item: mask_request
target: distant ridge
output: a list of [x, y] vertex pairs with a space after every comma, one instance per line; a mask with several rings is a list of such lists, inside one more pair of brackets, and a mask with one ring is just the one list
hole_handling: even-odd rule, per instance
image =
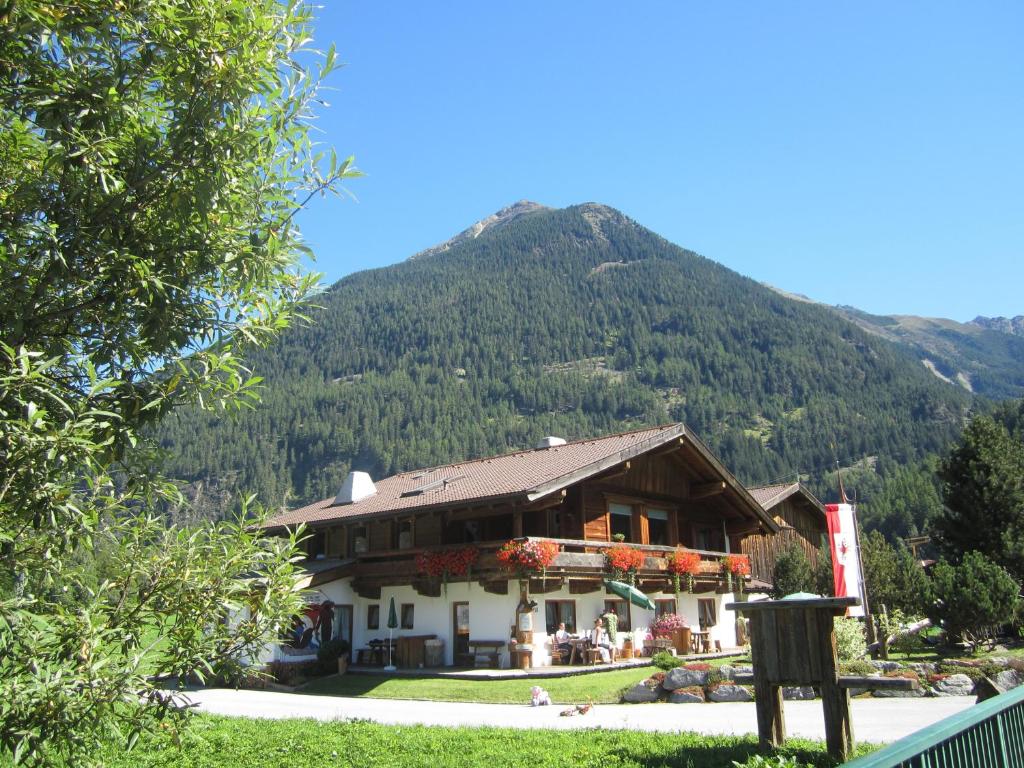
[[1018, 336], [1024, 336], [1024, 316], [1019, 315], [1012, 318], [1000, 317], [989, 317], [979, 316], [974, 319], [970, 323], [987, 329]]

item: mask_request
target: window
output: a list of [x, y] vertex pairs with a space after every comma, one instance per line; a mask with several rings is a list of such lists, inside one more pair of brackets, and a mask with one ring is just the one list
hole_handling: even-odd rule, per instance
[[648, 527], [648, 540], [649, 544], [666, 546], [670, 545], [669, 538], [669, 528], [668, 523], [669, 515], [668, 511], [661, 509], [647, 509]]
[[546, 600], [545, 605], [545, 616], [546, 630], [549, 635], [554, 634], [560, 623], [565, 623], [567, 631], [572, 633], [576, 632], [575, 600]]
[[659, 617], [666, 614], [672, 614], [677, 613], [676, 599], [659, 599], [655, 601], [655, 616]]
[[352, 528], [352, 554], [364, 553], [368, 551], [368, 541], [367, 528], [364, 524]]
[[414, 629], [414, 604], [401, 604], [401, 610], [400, 629]]
[[398, 538], [397, 545], [398, 549], [407, 549], [412, 547], [414, 543], [414, 535], [413, 522], [409, 520], [399, 522], [398, 533]]
[[604, 613], [614, 613], [617, 618], [617, 630], [620, 632], [627, 632], [631, 630], [630, 619], [630, 615], [627, 604], [624, 600], [604, 600]]
[[696, 535], [696, 548], [700, 550], [720, 552], [724, 549], [722, 534], [720, 529], [705, 527], [697, 528]]
[[617, 503], [609, 503], [610, 532], [613, 539], [620, 533], [625, 541], [632, 541], [632, 526], [633, 508], [629, 505]]
[[367, 630], [379, 630], [380, 608], [379, 604], [371, 604], [367, 606]]
[[698, 600], [698, 614], [700, 626], [702, 630], [707, 630], [717, 624], [716, 603], [715, 599], [702, 598]]
[[307, 555], [309, 559], [316, 559], [324, 556], [326, 549], [326, 536], [324, 531], [318, 531], [306, 540]]

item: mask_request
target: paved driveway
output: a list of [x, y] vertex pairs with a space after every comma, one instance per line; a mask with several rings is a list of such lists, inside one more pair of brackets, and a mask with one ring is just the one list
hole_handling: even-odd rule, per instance
[[[309, 695], [246, 690], [206, 689], [188, 692], [189, 699], [203, 712], [254, 718], [364, 719], [387, 724], [413, 724], [455, 726], [484, 726], [567, 729], [599, 727], [669, 732], [690, 731], [704, 734], [737, 735], [756, 733], [756, 717], [753, 703], [679, 704], [598, 704], [585, 716], [559, 717], [565, 706], [533, 707], [515, 705], [436, 702]], [[974, 705], [973, 697], [853, 700], [852, 709], [855, 738], [862, 742], [888, 743]], [[824, 727], [821, 701], [789, 701], [785, 703], [787, 735], [824, 740]]]

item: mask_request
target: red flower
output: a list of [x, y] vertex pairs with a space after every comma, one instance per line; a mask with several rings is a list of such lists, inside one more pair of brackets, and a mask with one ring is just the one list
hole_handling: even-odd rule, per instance
[[699, 573], [701, 559], [699, 553], [678, 548], [675, 553], [671, 554], [668, 559], [668, 563], [670, 572], [681, 575], [686, 574], [691, 575], [695, 575]]
[[551, 541], [517, 540], [513, 539], [505, 543], [496, 554], [498, 560], [508, 569], [523, 571], [527, 570], [544, 571], [552, 564], [559, 551], [559, 547], [556, 543]]
[[749, 558], [744, 555], [726, 555], [721, 561], [723, 569], [727, 572], [737, 576], [745, 576], [751, 573]]
[[634, 572], [643, 566], [645, 556], [642, 551], [629, 547], [622, 546], [605, 549], [604, 553], [608, 567], [614, 572], [619, 573], [625, 573]]
[[467, 574], [479, 557], [479, 551], [474, 547], [465, 547], [457, 549], [419, 553], [416, 558], [416, 566], [418, 571], [432, 577], [462, 576]]

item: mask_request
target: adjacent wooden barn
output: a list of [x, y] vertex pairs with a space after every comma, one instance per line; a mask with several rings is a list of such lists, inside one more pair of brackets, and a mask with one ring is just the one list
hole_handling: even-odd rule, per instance
[[822, 544], [826, 542], [828, 532], [825, 507], [803, 484], [795, 483], [776, 484], [747, 489], [780, 528], [778, 534], [755, 532], [738, 541], [740, 551], [750, 558], [753, 578], [770, 584], [773, 580], [774, 563], [779, 554], [795, 542], [804, 550], [812, 566], [817, 566]]

